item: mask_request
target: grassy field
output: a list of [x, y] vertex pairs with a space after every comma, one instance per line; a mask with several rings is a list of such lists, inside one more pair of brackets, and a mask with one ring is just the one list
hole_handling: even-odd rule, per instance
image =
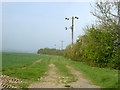
[[21, 53], [2, 53], [2, 69], [3, 71], [9, 69], [17, 67], [21, 67], [26, 66], [37, 60], [41, 58], [44, 58], [46, 56], [42, 55], [33, 54]]
[[[5, 75], [11, 76], [12, 77], [16, 77], [24, 81], [26, 83], [20, 84], [14, 84], [14, 85], [19, 87], [20, 88], [25, 88], [31, 83], [35, 81], [38, 81], [38, 77], [39, 78], [45, 75], [44, 73], [48, 70], [49, 58], [51, 57], [46, 57], [43, 55], [30, 54], [16, 53], [3, 53], [3, 60], [2, 58], [3, 62], [2, 61], [3, 65], [3, 70], [2, 74]], [[36, 63], [32, 63], [38, 60], [41, 59], [41, 62]]]
[[[12, 77], [16, 77], [24, 81], [24, 83], [20, 84], [14, 84], [14, 85], [19, 87], [20, 88], [26, 88], [29, 84], [33, 82], [37, 82], [39, 78], [45, 75], [45, 72], [49, 71], [48, 66], [51, 62], [55, 64], [58, 69], [58, 73], [60, 73], [62, 75], [70, 77], [70, 81], [69, 79], [68, 82], [72, 82], [76, 80], [74, 75], [72, 75], [66, 66], [67, 65], [69, 65], [73, 67], [77, 70], [83, 72], [86, 78], [90, 79], [94, 84], [100, 86], [104, 88], [117, 88], [118, 84], [118, 70], [116, 70], [108, 68], [103, 68], [91, 67], [87, 65], [84, 63], [69, 60], [61, 56], [45, 55], [30, 54], [16, 53], [3, 53], [2, 63], [3, 67], [3, 71], [2, 73], [3, 75], [7, 75]], [[38, 60], [42, 60], [40, 62], [34, 63]]]

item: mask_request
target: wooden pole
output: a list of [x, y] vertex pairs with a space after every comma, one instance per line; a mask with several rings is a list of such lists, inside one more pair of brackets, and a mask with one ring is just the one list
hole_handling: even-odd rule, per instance
[[72, 44], [71, 48], [73, 48], [73, 31], [74, 21], [74, 17], [72, 15]]

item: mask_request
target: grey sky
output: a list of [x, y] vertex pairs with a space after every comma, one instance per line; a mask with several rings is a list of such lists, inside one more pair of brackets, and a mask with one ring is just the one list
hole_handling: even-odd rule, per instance
[[[82, 28], [89, 24], [89, 25], [93, 23], [94, 19], [94, 18], [90, 12], [91, 8], [90, 3], [88, 2], [80, 2], [72, 3], [74, 2], [69, 3], [65, 2], [44, 2], [46, 3], [40, 2], [21, 2], [17, 3], [13, 2], [9, 3], [3, 3], [2, 10], [3, 19], [2, 22], [3, 26], [2, 33], [2, 47], [3, 51], [8, 51], [25, 52], [29, 52], [34, 53], [32, 52], [37, 52], [38, 49], [43, 48], [47, 48], [45, 47], [52, 48], [57, 48], [57, 49], [61, 48], [61, 40], [65, 41], [64, 42], [64, 48], [71, 43], [71, 31], [70, 29], [66, 31], [65, 28], [66, 26], [69, 27], [71, 26], [71, 20], [69, 21], [67, 21], [63, 18], [68, 17], [77, 16], [80, 18], [77, 20], [75, 20], [74, 31], [74, 42], [75, 42], [78, 36], [84, 34], [84, 32]], [[56, 47], [55, 45], [56, 43]]]

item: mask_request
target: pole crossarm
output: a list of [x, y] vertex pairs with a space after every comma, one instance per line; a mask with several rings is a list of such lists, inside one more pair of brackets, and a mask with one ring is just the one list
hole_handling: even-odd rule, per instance
[[[74, 23], [74, 19], [79, 19], [79, 18], [75, 16], [76, 17], [72, 16], [72, 18], [67, 17], [66, 19], [65, 17], [65, 20], [69, 20], [72, 19], [72, 28], [71, 26], [72, 34], [72, 41], [71, 48], [73, 48], [73, 33]], [[67, 27], [65, 27], [66, 29], [67, 31]]]

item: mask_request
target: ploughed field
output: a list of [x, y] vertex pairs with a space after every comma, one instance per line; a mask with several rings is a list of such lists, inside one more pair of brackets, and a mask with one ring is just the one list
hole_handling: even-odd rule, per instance
[[16, 53], [3, 53], [2, 56], [2, 75], [0, 75], [1, 81], [2, 79], [2, 85], [1, 83], [2, 88], [117, 88], [118, 86], [118, 70], [111, 69], [109, 68], [105, 68], [91, 67], [84, 63], [70, 60], [65, 58], [61, 56], [48, 55], [44, 55], [40, 54], [41, 55], [35, 54]]

